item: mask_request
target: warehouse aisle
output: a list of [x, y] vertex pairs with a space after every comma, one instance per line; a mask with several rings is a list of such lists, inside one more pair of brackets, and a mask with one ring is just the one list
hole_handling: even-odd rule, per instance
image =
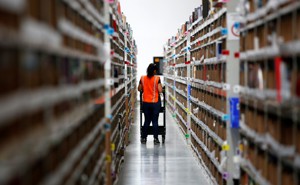
[[[121, 185], [150, 185], [155, 184], [160, 185], [164, 184], [168, 185], [185, 184], [190, 185], [197, 184], [197, 185], [201, 184], [205, 185], [210, 184], [205, 175], [204, 170], [198, 165], [196, 160], [193, 156], [191, 151], [186, 144], [176, 125], [174, 120], [168, 110], [167, 113], [167, 130], [166, 143], [154, 147], [153, 140], [153, 136], [148, 136], [148, 140], [146, 145], [140, 144], [139, 120], [139, 106], [136, 110], [138, 115], [136, 121], [131, 130], [130, 145], [127, 147], [125, 157], [125, 162], [122, 168], [118, 184]], [[159, 124], [162, 124], [162, 114], [160, 114]], [[161, 140], [161, 136], [159, 136], [160, 142]]]

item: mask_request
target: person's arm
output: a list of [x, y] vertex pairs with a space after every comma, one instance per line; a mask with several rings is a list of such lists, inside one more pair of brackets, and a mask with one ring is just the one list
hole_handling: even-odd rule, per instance
[[140, 93], [143, 89], [143, 85], [142, 87], [141, 79], [138, 86], [138, 91], [140, 91]]
[[160, 80], [159, 78], [158, 85], [158, 92], [160, 93], [164, 92], [163, 91], [162, 85]]

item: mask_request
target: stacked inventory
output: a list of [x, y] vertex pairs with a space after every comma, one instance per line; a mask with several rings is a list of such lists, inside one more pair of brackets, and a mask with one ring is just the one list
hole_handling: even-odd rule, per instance
[[[125, 134], [116, 128], [120, 127], [129, 129], [131, 115], [127, 122], [123, 122], [126, 110], [124, 97], [126, 80], [124, 74], [117, 77], [118, 87], [112, 91], [111, 103], [112, 107], [110, 122], [106, 118], [105, 106], [106, 102], [104, 96], [107, 84], [114, 85], [105, 75], [105, 62], [112, 61], [111, 73], [117, 75], [125, 69], [124, 57], [125, 49], [125, 40], [131, 44], [131, 57], [134, 58], [136, 54], [136, 47], [132, 38], [132, 32], [119, 12], [115, 12], [117, 2], [110, 4], [101, 0], [23, 0], [15, 1], [5, 0], [0, 2], [0, 60], [0, 83], [1, 87], [0, 94], [0, 154], [1, 158], [0, 171], [0, 184], [103, 184], [110, 181], [111, 175], [105, 172], [105, 166], [112, 160], [105, 147], [111, 142], [106, 140], [105, 133], [112, 130], [112, 144], [115, 156], [112, 161], [117, 167], [111, 166], [117, 172], [118, 166], [122, 153], [121, 149], [124, 144], [119, 142], [124, 140]], [[133, 70], [129, 71], [131, 88], [129, 92], [134, 95], [133, 86], [136, 74]], [[105, 48], [107, 38], [112, 41], [111, 46], [114, 53]], [[117, 15], [114, 22], [108, 23], [114, 18], [107, 16], [110, 12]], [[134, 101], [131, 97], [130, 106], [134, 107]], [[126, 38], [120, 34], [129, 32]], [[119, 26], [114, 25], [115, 21]], [[136, 62], [132, 60], [130, 64]]]
[[111, 91], [112, 100], [111, 101], [112, 108], [111, 109], [112, 114], [111, 123], [111, 148], [112, 156], [111, 160], [112, 164], [113, 181], [117, 176], [120, 169], [120, 165], [122, 162], [125, 148], [128, 143], [130, 126], [133, 120], [133, 114], [132, 114], [135, 104], [135, 99], [136, 91], [135, 82], [136, 74], [135, 72], [137, 48], [132, 36], [132, 31], [129, 24], [126, 21], [126, 17], [121, 14], [120, 4], [112, 3], [110, 9], [110, 25], [116, 31], [111, 36], [111, 41], [110, 39], [111, 47], [112, 63], [111, 74], [113, 74], [114, 82], [114, 86]]
[[219, 3], [215, 3], [216, 6], [211, 8], [208, 15], [204, 18], [204, 12], [203, 7], [197, 8], [190, 19], [180, 31], [178, 35], [169, 40], [165, 47], [166, 68], [165, 81], [167, 88], [167, 101], [169, 106], [174, 112], [173, 117], [175, 117], [179, 125], [185, 136], [191, 144], [200, 161], [204, 166], [212, 181], [216, 184], [225, 184], [231, 178], [237, 178], [231, 170], [229, 159], [233, 157], [229, 150], [233, 151], [235, 147], [229, 145], [228, 137], [229, 109], [229, 99], [228, 95], [229, 81], [227, 80], [228, 72], [227, 65], [228, 59], [227, 55], [231, 48], [227, 48], [228, 31], [227, 26], [227, 10]]
[[192, 146], [196, 153], [201, 156], [208, 169], [210, 174], [215, 177], [215, 181], [219, 184], [223, 184], [222, 176], [223, 170], [221, 166], [222, 158], [224, 161], [225, 150], [222, 152], [222, 147], [227, 139], [226, 132], [226, 121], [224, 117], [227, 113], [227, 93], [223, 88], [223, 84], [226, 83], [226, 58], [220, 54], [222, 50], [226, 49], [226, 35], [222, 34], [222, 29], [226, 28], [226, 10], [224, 9], [217, 9], [216, 13], [208, 15], [209, 16], [204, 19], [199, 20], [191, 29], [191, 54], [194, 61], [192, 67], [191, 99], [192, 121], [191, 120], [192, 138]]
[[300, 126], [299, 122], [300, 72], [299, 64], [300, 42], [300, 5], [299, 1], [247, 1], [240, 5], [245, 15], [241, 32], [240, 46], [241, 50], [240, 58], [241, 114], [241, 146], [243, 146], [242, 162], [241, 167], [242, 175], [241, 180], [242, 184], [286, 184], [295, 185], [300, 183]]
[[[203, 17], [198, 15], [198, 9], [176, 36], [169, 40], [165, 47], [166, 69], [167, 102], [186, 137], [191, 139], [191, 145], [214, 182], [220, 184], [233, 183], [227, 179], [240, 179], [240, 184], [299, 184], [300, 180], [299, 117], [300, 75], [298, 62], [300, 50], [299, 38], [300, 14], [300, 2], [284, 0], [278, 1], [256, 1], [252, 0], [236, 2], [231, 1], [226, 3], [227, 8], [222, 8], [223, 4], [219, 1], [212, 1], [204, 0], [203, 7]], [[239, 15], [232, 11], [233, 6], [239, 4], [238, 9], [243, 16], [239, 21]], [[236, 116], [239, 110], [233, 108], [240, 103], [240, 116]], [[214, 4], [214, 8], [208, 6]], [[240, 99], [236, 98], [239, 93]]]

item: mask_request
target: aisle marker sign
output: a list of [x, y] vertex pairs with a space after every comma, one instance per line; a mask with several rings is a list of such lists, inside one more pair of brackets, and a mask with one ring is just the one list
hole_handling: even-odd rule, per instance
[[239, 128], [239, 120], [240, 116], [239, 103], [239, 98], [233, 97], [231, 97], [229, 101], [230, 101], [230, 116], [231, 124], [231, 128]]
[[237, 13], [227, 13], [227, 21], [228, 25], [227, 23], [228, 35], [228, 40], [239, 40], [240, 32], [240, 15]]

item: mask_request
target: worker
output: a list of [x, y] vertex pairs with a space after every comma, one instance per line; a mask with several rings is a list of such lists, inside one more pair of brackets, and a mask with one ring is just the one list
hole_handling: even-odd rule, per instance
[[158, 138], [159, 129], [158, 124], [158, 119], [161, 106], [160, 93], [164, 92], [163, 91], [162, 85], [159, 76], [155, 76], [157, 72], [157, 68], [155, 64], [151, 63], [148, 67], [147, 70], [147, 74], [146, 76], [142, 76], [139, 83], [138, 90], [143, 93], [142, 100], [143, 102], [142, 106], [145, 117], [145, 121], [143, 126], [141, 138], [141, 143], [144, 144], [147, 142], [148, 129], [151, 122], [152, 120], [153, 130], [154, 140], [154, 144], [160, 144], [160, 142]]

